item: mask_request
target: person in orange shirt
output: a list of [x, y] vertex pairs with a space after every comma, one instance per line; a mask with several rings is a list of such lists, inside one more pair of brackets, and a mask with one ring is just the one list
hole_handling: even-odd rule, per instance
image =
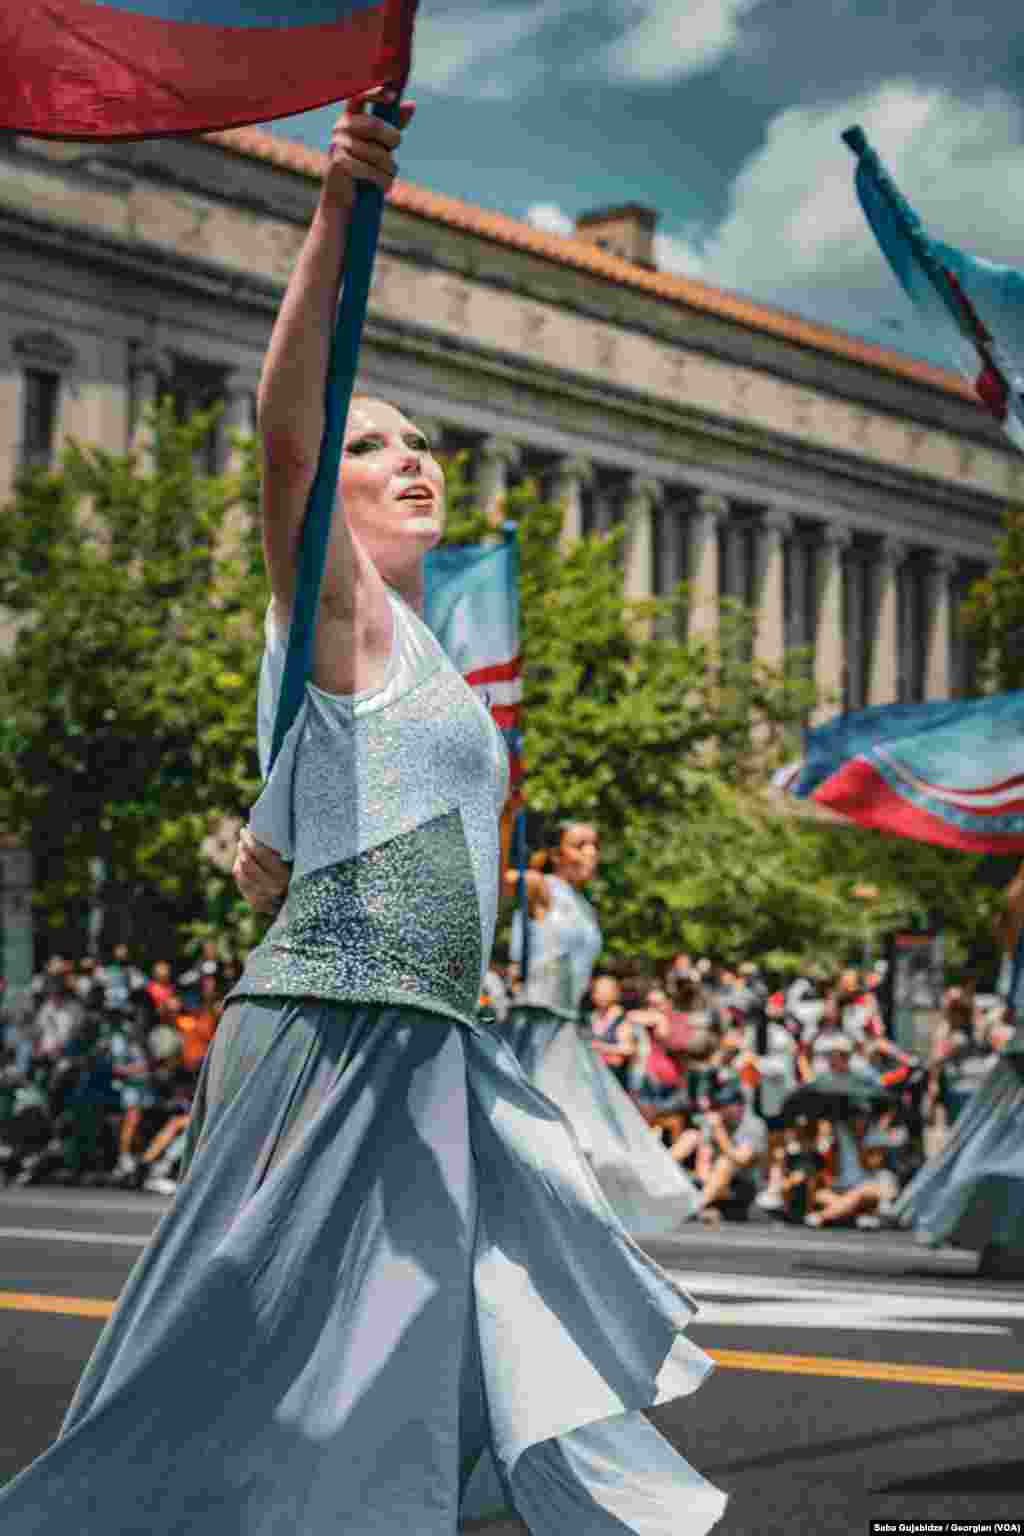
[[198, 1074], [216, 1032], [223, 1004], [218, 992], [217, 976], [205, 973], [200, 980], [200, 998], [198, 1007], [178, 1015], [176, 1025], [182, 1037], [182, 1058], [184, 1066], [191, 1072]]

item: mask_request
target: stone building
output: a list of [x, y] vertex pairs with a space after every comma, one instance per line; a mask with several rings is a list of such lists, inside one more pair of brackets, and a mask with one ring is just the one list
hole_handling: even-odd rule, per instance
[[[776, 660], [789, 647], [812, 646], [817, 682], [844, 707], [945, 696], [971, 687], [971, 657], [956, 618], [967, 584], [991, 563], [1004, 504], [1021, 494], [1024, 465], [956, 376], [694, 280], [657, 272], [653, 258], [654, 211], [632, 203], [582, 216], [574, 237], [562, 237], [401, 181], [387, 199], [358, 384], [393, 400], [427, 427], [443, 450], [468, 447], [480, 491], [491, 497], [529, 473], [565, 502], [565, 539], [626, 522], [625, 576], [630, 594], [663, 591], [687, 575], [696, 594], [688, 620], [694, 632], [714, 631], [722, 595], [742, 598], [759, 609], [758, 654]], [[53, 460], [68, 433], [119, 452], [128, 446], [143, 403], [169, 389], [184, 408], [224, 398], [224, 426], [252, 427], [259, 369], [277, 304], [316, 201], [323, 156], [261, 130], [243, 129], [202, 137], [99, 147], [0, 137], [0, 494], [7, 496], [19, 463]]]

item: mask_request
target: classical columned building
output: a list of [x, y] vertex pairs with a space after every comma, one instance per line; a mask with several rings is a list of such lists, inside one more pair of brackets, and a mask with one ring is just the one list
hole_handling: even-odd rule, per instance
[[[691, 633], [712, 634], [724, 597], [756, 607], [756, 654], [774, 662], [795, 646], [813, 650], [815, 675], [835, 707], [942, 696], [969, 688], [973, 673], [957, 610], [970, 581], [991, 563], [1002, 508], [1022, 492], [1021, 463], [961, 382], [950, 374], [709, 286], [653, 269], [653, 211], [631, 204], [581, 216], [575, 238], [564, 238], [402, 182], [388, 197], [358, 387], [389, 396], [426, 425], [442, 449], [467, 448], [479, 492], [489, 502], [530, 474], [565, 505], [563, 543], [625, 523], [625, 582], [634, 597], [692, 582]], [[7, 491], [21, 462], [52, 460], [69, 432], [117, 451], [132, 442], [144, 403], [168, 389], [184, 410], [221, 397], [228, 407], [209, 465], [223, 461], [229, 427], [251, 427], [260, 365], [276, 306], [316, 200], [321, 155], [259, 130], [243, 130], [197, 139], [109, 147], [54, 145], [8, 136], [0, 145], [3, 254], [0, 258], [0, 490]]]

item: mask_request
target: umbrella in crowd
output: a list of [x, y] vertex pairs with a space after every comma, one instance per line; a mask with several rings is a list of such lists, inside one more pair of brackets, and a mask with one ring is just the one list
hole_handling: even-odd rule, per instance
[[804, 1117], [808, 1119], [846, 1120], [872, 1115], [895, 1104], [895, 1099], [883, 1089], [875, 1087], [867, 1078], [848, 1072], [825, 1072], [790, 1093], [781, 1105], [781, 1113], [788, 1124]]

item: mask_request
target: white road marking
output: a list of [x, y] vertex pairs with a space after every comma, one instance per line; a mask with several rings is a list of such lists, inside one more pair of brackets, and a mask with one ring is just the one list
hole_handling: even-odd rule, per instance
[[0, 1227], [0, 1239], [74, 1243], [101, 1246], [121, 1246], [143, 1248], [150, 1237], [125, 1234], [88, 1232], [79, 1230], [11, 1227]]
[[1024, 1292], [1018, 1297], [992, 1298], [942, 1290], [899, 1291], [874, 1287], [858, 1290], [839, 1287], [823, 1287], [748, 1275], [716, 1275], [670, 1269], [668, 1274], [699, 1302], [701, 1310], [691, 1326], [841, 1330], [881, 1332], [1011, 1334], [1004, 1322], [1024, 1321]]

